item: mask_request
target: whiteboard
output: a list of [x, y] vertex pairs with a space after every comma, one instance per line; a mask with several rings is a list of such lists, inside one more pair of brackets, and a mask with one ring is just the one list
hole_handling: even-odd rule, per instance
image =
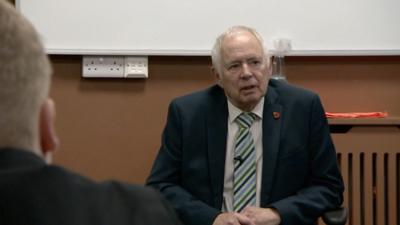
[[285, 38], [291, 40], [292, 50], [288, 55], [400, 55], [400, 0], [238, 0], [120, 0], [16, 0], [16, 6], [37, 28], [49, 54], [156, 55], [209, 55], [216, 36], [229, 27], [235, 25], [246, 25], [255, 28], [264, 36], [267, 46], [272, 46], [274, 39]]

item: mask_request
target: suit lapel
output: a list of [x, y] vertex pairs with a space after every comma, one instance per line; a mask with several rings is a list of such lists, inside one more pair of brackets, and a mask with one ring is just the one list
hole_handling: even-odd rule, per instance
[[274, 178], [277, 159], [279, 148], [280, 133], [282, 116], [282, 106], [278, 102], [278, 94], [272, 86], [269, 86], [264, 105], [263, 116], [263, 157], [261, 195], [261, 206], [264, 207], [268, 203], [271, 190]]
[[211, 105], [207, 111], [207, 119], [206, 123], [207, 131], [208, 155], [209, 168], [210, 174], [211, 186], [212, 186], [211, 190], [213, 194], [214, 198], [215, 207], [219, 209], [222, 205], [222, 201], [224, 180], [225, 160], [226, 150], [227, 128], [228, 112], [226, 98], [222, 89], [218, 87], [214, 87], [211, 91], [216, 93], [212, 93], [211, 98]]

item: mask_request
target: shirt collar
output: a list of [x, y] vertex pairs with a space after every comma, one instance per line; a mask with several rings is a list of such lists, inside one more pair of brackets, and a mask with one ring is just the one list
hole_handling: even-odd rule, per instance
[[[229, 116], [228, 119], [230, 123], [233, 123], [234, 121], [243, 111], [232, 104], [228, 98], [227, 99]], [[264, 102], [264, 97], [262, 97], [258, 103], [251, 112], [257, 115], [258, 118], [262, 119]]]

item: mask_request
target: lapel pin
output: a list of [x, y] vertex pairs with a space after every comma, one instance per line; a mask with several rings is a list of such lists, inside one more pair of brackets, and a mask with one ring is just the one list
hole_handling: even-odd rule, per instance
[[280, 113], [278, 112], [273, 112], [273, 116], [275, 120], [276, 118], [276, 120], [280, 118]]

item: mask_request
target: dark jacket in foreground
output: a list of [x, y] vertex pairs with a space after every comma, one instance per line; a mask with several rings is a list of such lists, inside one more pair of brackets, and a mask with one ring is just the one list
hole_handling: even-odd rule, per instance
[[42, 159], [30, 152], [12, 149], [0, 149], [0, 225], [129, 225], [135, 225], [139, 224], [148, 225], [174, 225], [179, 224], [173, 211], [160, 196], [157, 192], [149, 188], [114, 182], [97, 183], [79, 175], [57, 166], [47, 165]]
[[[263, 147], [263, 158], [261, 200], [261, 207], [273, 207], [279, 211], [284, 225], [297, 225], [312, 224], [325, 211], [341, 205], [344, 186], [337, 164], [335, 150], [330, 135], [328, 123], [322, 105], [318, 96], [312, 92], [278, 81], [270, 80], [265, 98], [262, 123], [263, 129], [262, 143]], [[213, 221], [220, 212], [223, 199], [224, 176], [228, 113], [227, 100], [222, 89], [216, 85], [205, 90], [175, 99], [170, 104], [166, 126], [162, 138], [162, 144], [147, 183], [161, 191], [164, 195], [173, 205], [185, 225], [211, 225]]]

